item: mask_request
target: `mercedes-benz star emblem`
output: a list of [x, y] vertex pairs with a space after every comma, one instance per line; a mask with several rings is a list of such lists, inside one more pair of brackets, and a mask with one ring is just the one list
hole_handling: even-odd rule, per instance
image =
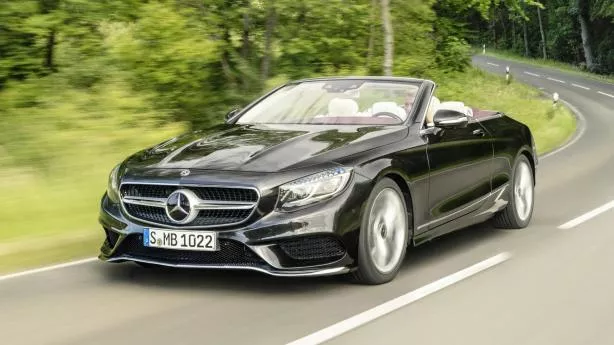
[[190, 173], [190, 170], [184, 169], [186, 170], [182, 170], [180, 173], [180, 176], [184, 177], [190, 175], [191, 171]]
[[177, 190], [170, 194], [166, 202], [166, 207], [165, 207], [167, 215], [173, 222], [180, 224], [185, 224], [189, 223], [195, 219], [199, 211], [194, 207], [198, 199], [198, 197], [192, 192], [188, 190]]

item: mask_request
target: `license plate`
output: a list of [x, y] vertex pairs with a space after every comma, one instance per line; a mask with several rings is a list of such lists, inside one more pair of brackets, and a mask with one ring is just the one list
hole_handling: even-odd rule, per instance
[[168, 230], [145, 228], [143, 235], [143, 245], [146, 247], [151, 247], [178, 250], [203, 251], [218, 251], [217, 233], [213, 232], [193, 231], [180, 231]]

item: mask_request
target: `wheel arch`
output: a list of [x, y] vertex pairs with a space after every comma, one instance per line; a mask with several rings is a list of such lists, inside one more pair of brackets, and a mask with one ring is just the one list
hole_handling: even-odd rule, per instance
[[385, 170], [380, 173], [374, 181], [373, 186], [382, 179], [386, 178], [390, 179], [398, 185], [402, 192], [410, 217], [410, 222], [412, 226], [410, 236], [410, 240], [413, 241], [414, 231], [416, 226], [415, 221], [415, 211], [413, 198], [411, 189], [409, 184], [402, 174], [396, 171], [392, 170]]
[[517, 159], [521, 156], [525, 156], [528, 160], [531, 166], [533, 177], [534, 186], [536, 183], [536, 164], [534, 156], [528, 148], [523, 147], [519, 152], [519, 153], [516, 158]]

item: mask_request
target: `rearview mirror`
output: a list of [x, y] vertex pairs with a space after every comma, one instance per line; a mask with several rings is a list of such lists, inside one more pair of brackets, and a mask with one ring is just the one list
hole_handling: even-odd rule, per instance
[[461, 112], [455, 110], [447, 109], [439, 109], [435, 114], [433, 118], [433, 122], [435, 127], [444, 129], [465, 128], [470, 120], [467, 115]]
[[225, 115], [225, 120], [227, 121], [232, 118], [239, 113], [241, 109], [239, 108], [234, 108]]

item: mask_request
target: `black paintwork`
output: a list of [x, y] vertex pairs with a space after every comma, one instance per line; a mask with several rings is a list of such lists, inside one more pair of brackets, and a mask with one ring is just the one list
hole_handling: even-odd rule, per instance
[[[514, 161], [519, 154], [526, 154], [533, 164], [538, 164], [529, 127], [499, 113], [491, 112], [471, 119], [466, 127], [428, 131], [423, 122], [428, 102], [435, 88], [434, 82], [424, 80], [420, 89], [413, 113], [405, 124], [392, 126], [322, 125], [234, 125], [237, 115], [224, 124], [186, 134], [129, 157], [120, 168], [121, 182], [167, 183], [171, 184], [252, 186], [259, 190], [261, 197], [257, 210], [245, 223], [232, 227], [215, 228], [220, 238], [238, 241], [254, 248], [272, 246], [285, 239], [316, 234], [336, 235], [348, 252], [342, 259], [330, 263], [316, 265], [318, 269], [343, 266], [352, 267], [355, 263], [359, 226], [364, 204], [375, 183], [383, 177], [392, 177], [406, 194], [411, 216], [413, 243], [419, 244], [452, 231], [487, 220], [505, 205], [507, 194], [498, 192], [508, 186]], [[333, 199], [290, 213], [274, 211], [279, 185], [336, 166], [353, 167], [353, 176], [345, 191]], [[140, 235], [146, 225], [130, 219], [117, 204], [113, 203], [104, 195], [99, 220], [106, 230], [119, 234], [118, 245], [112, 246], [105, 242], [101, 252], [101, 259], [112, 260], [123, 239], [130, 235]], [[269, 265], [263, 269], [276, 271], [313, 269], [313, 267], [291, 267], [278, 251], [270, 250], [266, 259], [279, 265], [273, 269]], [[180, 176], [181, 169], [190, 169], [192, 173], [185, 177]], [[399, 80], [417, 81], [412, 79], [393, 78]]]

